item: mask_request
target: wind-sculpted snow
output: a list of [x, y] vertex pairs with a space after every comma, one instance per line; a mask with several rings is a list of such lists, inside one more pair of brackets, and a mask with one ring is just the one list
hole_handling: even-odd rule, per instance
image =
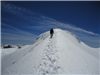
[[100, 48], [94, 48], [90, 47], [80, 40], [76, 38], [76, 37], [72, 32], [66, 31], [59, 29], [54, 29], [54, 34], [52, 40], [50, 37], [49, 32], [44, 33], [39, 36], [33, 45], [27, 46], [21, 49], [19, 49], [14, 52], [10, 54], [5, 56], [6, 57], [2, 57], [2, 75], [56, 75], [54, 74], [58, 75], [65, 74], [63, 75], [70, 74], [79, 74], [96, 75], [96, 74], [99, 75], [99, 52]]

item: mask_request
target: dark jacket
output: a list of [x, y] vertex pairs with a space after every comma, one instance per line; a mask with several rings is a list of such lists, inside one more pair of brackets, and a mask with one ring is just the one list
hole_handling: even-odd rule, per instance
[[53, 34], [54, 32], [53, 28], [51, 29], [50, 30], [50, 34]]

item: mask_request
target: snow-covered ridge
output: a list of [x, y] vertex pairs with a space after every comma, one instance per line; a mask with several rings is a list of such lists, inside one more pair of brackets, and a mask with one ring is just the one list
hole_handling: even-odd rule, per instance
[[59, 75], [63, 74], [67, 75], [66, 74], [72, 75], [70, 74], [86, 74], [90, 75], [94, 74], [99, 74], [99, 52], [100, 48], [94, 48], [90, 47], [84, 43], [80, 40], [76, 38], [74, 34], [68, 31], [65, 31], [61, 29], [54, 29], [54, 34], [52, 39], [50, 39], [49, 31], [42, 34], [39, 37], [35, 42], [33, 45], [26, 46], [22, 48], [17, 50], [14, 52], [10, 54], [5, 56], [6, 57], [2, 57], [2, 75], [19, 75], [23, 74], [28, 75], [51, 75], [55, 74]]

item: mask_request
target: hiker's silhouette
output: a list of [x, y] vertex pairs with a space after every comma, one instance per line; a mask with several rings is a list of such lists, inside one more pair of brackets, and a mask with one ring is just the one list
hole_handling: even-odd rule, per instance
[[52, 27], [50, 30], [50, 38], [52, 38], [54, 33], [54, 31]]

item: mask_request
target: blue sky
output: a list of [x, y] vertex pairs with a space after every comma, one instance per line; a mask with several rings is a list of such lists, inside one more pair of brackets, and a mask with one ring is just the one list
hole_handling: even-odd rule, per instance
[[[25, 36], [29, 36], [24, 39], [31, 37], [31, 39], [41, 33], [48, 30], [53, 27], [58, 27], [59, 25], [64, 27], [65, 26], [68, 24], [78, 27], [79, 27], [88, 31], [94, 32], [95, 33], [100, 34], [100, 2], [94, 2], [96, 1], [88, 2], [89, 1], [80, 2], [76, 1], [76, 2], [71, 1], [65, 2], [66, 1], [54, 2], [48, 2], [50, 1], [44, 2], [46, 1], [41, 2], [33, 1], [34, 2], [29, 1], [25, 2], [25, 1], [20, 2], [12, 1], [14, 2], [8, 1], [10, 2], [2, 2], [1, 16], [2, 28], [2, 32], [3, 38], [8, 39], [12, 39], [11, 37], [15, 37], [13, 38], [14, 40], [16, 36], [17, 37], [19, 37], [18, 41], [19, 40]], [[27, 41], [29, 41], [28, 39]], [[13, 33], [13, 36], [12, 35]], [[14, 35], [15, 34], [17, 35]]]

